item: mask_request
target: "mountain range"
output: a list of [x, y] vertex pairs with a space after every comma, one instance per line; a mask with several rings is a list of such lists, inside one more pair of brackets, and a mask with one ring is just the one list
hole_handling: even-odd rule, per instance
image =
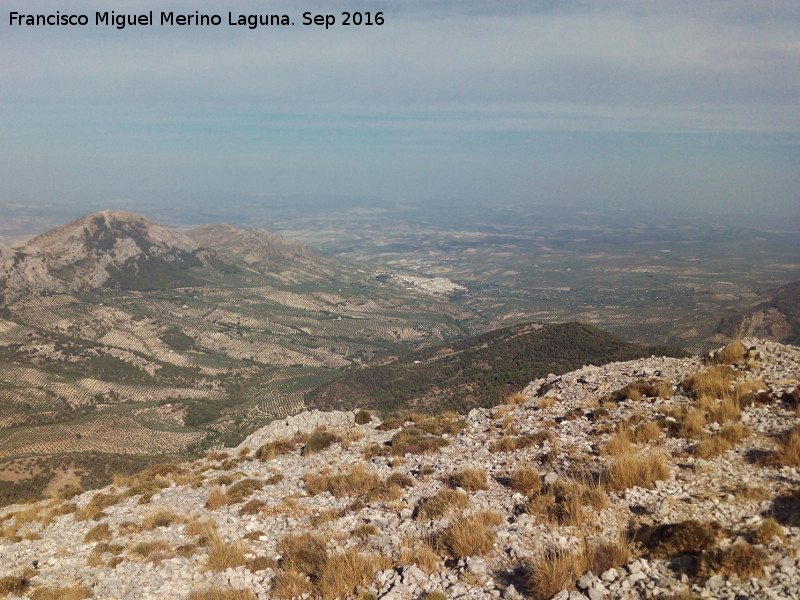
[[0, 298], [6, 303], [31, 295], [65, 293], [99, 289], [148, 290], [163, 289], [202, 284], [204, 279], [196, 268], [204, 267], [213, 271], [231, 272], [239, 269], [237, 263], [258, 273], [280, 272], [286, 263], [305, 264], [312, 273], [311, 265], [325, 261], [297, 242], [263, 230], [242, 230], [226, 224], [207, 225], [183, 232], [174, 231], [135, 213], [106, 210], [80, 218], [13, 247], [0, 245]]
[[716, 352], [709, 359], [652, 357], [539, 378], [496, 407], [383, 421], [367, 411], [305, 412], [258, 429], [239, 445], [211, 452], [195, 460], [158, 465], [92, 492], [66, 485], [50, 499], [3, 507], [0, 543], [0, 594], [12, 599], [227, 600], [368, 600], [578, 600], [796, 598], [800, 583], [800, 428], [797, 424], [800, 348], [751, 339]]

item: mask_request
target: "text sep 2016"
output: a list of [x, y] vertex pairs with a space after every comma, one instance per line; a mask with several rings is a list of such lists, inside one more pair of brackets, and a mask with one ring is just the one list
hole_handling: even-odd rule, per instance
[[[302, 16], [302, 25], [322, 26], [326, 29], [336, 26], [364, 26], [383, 25], [385, 21], [383, 12], [345, 12], [338, 14], [315, 14], [311, 12], [304, 12]], [[87, 14], [63, 14], [59, 11], [49, 14], [28, 14], [11, 11], [9, 15], [9, 26], [88, 26], [91, 22]], [[137, 14], [129, 14], [108, 11], [94, 13], [93, 25], [112, 27], [123, 29], [129, 26], [149, 27], [155, 24], [153, 11]], [[260, 26], [291, 26], [296, 24], [287, 14], [253, 14], [245, 15], [228, 12], [228, 18], [225, 24], [229, 26], [244, 26], [250, 29], [255, 29]], [[203, 14], [196, 10], [194, 14], [177, 14], [173, 12], [160, 12], [158, 22], [159, 26], [219, 26], [223, 24], [223, 18], [217, 14]]]

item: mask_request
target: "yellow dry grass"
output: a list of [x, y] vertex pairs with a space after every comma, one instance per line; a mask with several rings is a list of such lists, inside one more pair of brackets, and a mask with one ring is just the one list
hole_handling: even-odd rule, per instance
[[527, 495], [531, 495], [537, 493], [541, 490], [542, 484], [541, 477], [537, 470], [529, 467], [522, 467], [513, 471], [509, 478], [511, 488], [520, 493]]
[[495, 533], [486, 525], [485, 516], [475, 515], [455, 520], [441, 533], [437, 540], [437, 546], [440, 551], [455, 558], [459, 558], [486, 554], [492, 550], [495, 539]]
[[520, 405], [526, 403], [529, 399], [527, 396], [521, 393], [513, 394], [506, 399], [506, 403], [510, 405], [515, 406]]
[[310, 594], [313, 590], [313, 585], [309, 578], [306, 574], [296, 570], [290, 569], [278, 571], [274, 580], [272, 592], [275, 597], [284, 600], [289, 600], [300, 597], [305, 594]]
[[740, 340], [735, 340], [719, 351], [714, 357], [714, 363], [718, 364], [729, 365], [733, 364], [743, 359], [745, 354], [746, 348]]
[[414, 565], [418, 567], [427, 574], [431, 574], [439, 569], [441, 565], [441, 559], [429, 542], [422, 540], [412, 540], [404, 545], [401, 549], [398, 561], [400, 565]]
[[370, 583], [377, 571], [391, 568], [391, 562], [388, 558], [360, 553], [353, 550], [348, 550], [343, 553], [330, 555], [320, 573], [317, 585], [320, 594], [324, 600], [332, 600], [336, 598], [344, 598], [353, 594], [357, 587]]
[[656, 454], [628, 453], [615, 458], [607, 471], [606, 483], [610, 489], [623, 490], [632, 487], [652, 487], [657, 480], [663, 480], [669, 477], [670, 472], [662, 457]]
[[420, 519], [437, 519], [442, 517], [452, 510], [457, 509], [463, 509], [468, 507], [470, 503], [469, 497], [463, 492], [446, 488], [439, 491], [433, 496], [422, 502], [419, 507], [418, 515]]
[[447, 478], [447, 483], [454, 488], [459, 487], [469, 492], [487, 489], [487, 473], [485, 469], [481, 468], [468, 467], [460, 471], [450, 474]]
[[36, 589], [30, 596], [31, 600], [82, 600], [93, 597], [91, 591], [85, 585], [75, 585], [77, 586], [54, 587], [41, 587]]
[[767, 460], [768, 464], [778, 467], [788, 466], [793, 467], [800, 466], [800, 424], [785, 434], [784, 438], [778, 449], [769, 456]]
[[682, 385], [685, 389], [694, 393], [697, 397], [704, 396], [708, 396], [714, 399], [719, 399], [727, 397], [732, 393], [731, 385], [733, 378], [733, 372], [730, 367], [721, 365], [709, 368], [705, 371], [698, 372], [683, 381]]
[[245, 589], [224, 589], [213, 587], [194, 592], [188, 596], [185, 600], [256, 600], [257, 598], [251, 590]]
[[304, 476], [307, 493], [314, 495], [327, 491], [336, 497], [351, 496], [361, 496], [366, 494], [381, 483], [381, 478], [376, 473], [369, 471], [362, 462], [352, 467], [349, 472], [332, 475], [322, 475], [308, 474]]

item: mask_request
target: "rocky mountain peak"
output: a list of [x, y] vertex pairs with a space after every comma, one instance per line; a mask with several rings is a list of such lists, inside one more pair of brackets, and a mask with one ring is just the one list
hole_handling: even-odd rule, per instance
[[151, 285], [162, 285], [165, 280], [181, 281], [179, 270], [203, 264], [194, 254], [196, 245], [184, 235], [170, 230], [140, 215], [131, 212], [106, 210], [82, 217], [13, 247], [14, 257], [0, 261], [0, 297], [7, 302], [33, 294], [48, 293], [65, 293], [108, 287], [123, 287], [146, 288]]
[[311, 261], [322, 260], [316, 254], [299, 242], [262, 229], [241, 229], [226, 223], [216, 223], [194, 228], [185, 233], [199, 246], [210, 249], [241, 261], [246, 265], [257, 270], [273, 270], [279, 267], [279, 262], [299, 259]]
[[285, 270], [300, 271], [300, 277], [318, 277], [316, 267], [325, 261], [300, 243], [261, 229], [245, 230], [224, 223], [207, 225], [183, 233], [169, 229], [141, 215], [126, 211], [105, 210], [85, 216], [12, 247], [0, 247], [0, 302], [12, 302], [30, 295], [45, 293], [66, 293], [102, 288], [145, 289], [160, 289], [176, 285], [194, 285], [200, 281], [186, 269], [193, 267], [204, 267], [229, 273], [238, 270], [237, 264], [262, 273], [281, 273]]
[[12, 594], [51, 597], [142, 599], [266, 598], [508, 599], [716, 598], [795, 597], [800, 584], [797, 550], [800, 545], [800, 348], [750, 338], [704, 358], [647, 358], [539, 378], [502, 405], [464, 414], [418, 415], [382, 422], [365, 411], [329, 414], [314, 412], [279, 421], [257, 432], [238, 448], [214, 452], [192, 463], [161, 465], [100, 490], [4, 509], [0, 569]]
[[127, 246], [131, 239], [135, 244], [147, 246], [144, 250], [155, 248], [162, 252], [172, 250], [188, 252], [196, 249], [196, 245], [187, 237], [160, 225], [141, 215], [132, 212], [105, 210], [82, 217], [62, 226], [37, 236], [18, 246], [19, 250], [28, 253], [40, 253], [56, 256], [80, 255], [88, 251], [106, 251]]

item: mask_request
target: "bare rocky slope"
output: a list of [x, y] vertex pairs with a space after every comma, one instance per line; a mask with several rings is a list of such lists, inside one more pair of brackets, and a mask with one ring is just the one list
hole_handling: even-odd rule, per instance
[[284, 261], [306, 260], [314, 262], [323, 260], [301, 243], [262, 229], [243, 230], [225, 223], [214, 223], [186, 231], [186, 235], [200, 246], [211, 249], [232, 258], [239, 260], [243, 264], [260, 272], [279, 269]]
[[407, 423], [379, 422], [361, 412], [303, 413], [254, 432], [242, 445], [188, 464], [160, 466], [106, 488], [32, 504], [5, 507], [0, 544], [0, 597], [129, 599], [384, 598], [391, 600], [461, 598], [592, 600], [603, 598], [800, 598], [800, 420], [798, 412], [800, 348], [755, 339], [732, 345], [709, 359], [656, 357], [581, 369], [564, 375], [539, 378], [498, 408], [473, 410], [467, 415], [413, 416]]
[[300, 243], [262, 230], [245, 231], [225, 224], [209, 225], [183, 233], [169, 229], [142, 216], [131, 212], [105, 210], [78, 219], [13, 247], [0, 246], [0, 301], [11, 302], [31, 295], [80, 292], [102, 288], [142, 290], [194, 285], [202, 283], [193, 267], [201, 267], [224, 272], [235, 272], [237, 262], [259, 272], [273, 271], [295, 261], [302, 261], [304, 267], [320, 259]]
[[762, 302], [746, 313], [725, 319], [718, 325], [717, 332], [728, 335], [734, 335], [738, 332], [751, 337], [760, 337], [783, 343], [800, 344], [800, 281], [795, 281], [779, 288]]

